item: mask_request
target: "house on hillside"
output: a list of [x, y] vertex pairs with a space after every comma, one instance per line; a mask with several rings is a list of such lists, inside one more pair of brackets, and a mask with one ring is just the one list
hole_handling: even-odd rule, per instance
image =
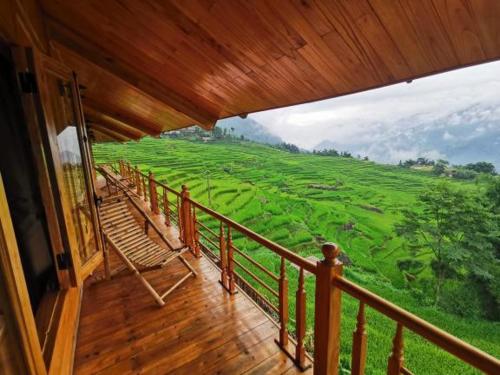
[[[194, 200], [186, 184], [179, 191], [117, 155], [115, 164], [95, 165], [91, 145], [101, 142], [126, 142], [149, 136], [199, 134], [204, 142], [213, 140], [209, 133], [219, 119], [355, 93], [500, 58], [500, 2], [493, 0], [471, 1], [301, 1], [109, 1], [3, 0], [0, 4], [1, 93], [0, 272], [0, 373], [33, 375], [165, 373], [340, 374], [340, 359], [341, 301], [348, 296], [359, 304], [357, 326], [353, 334], [352, 351], [342, 362], [354, 374], [364, 374], [367, 355], [366, 307], [394, 322], [394, 332], [386, 332], [391, 345], [383, 361], [389, 374], [411, 374], [404, 357], [404, 335], [408, 330], [475, 369], [490, 374], [500, 374], [499, 360], [354, 283], [344, 273], [340, 248], [333, 243], [323, 243], [321, 261], [307, 259]], [[280, 268], [271, 270], [234, 244], [240, 238], [266, 251], [266, 256], [277, 258]], [[312, 314], [305, 308], [312, 303], [315, 292]]]

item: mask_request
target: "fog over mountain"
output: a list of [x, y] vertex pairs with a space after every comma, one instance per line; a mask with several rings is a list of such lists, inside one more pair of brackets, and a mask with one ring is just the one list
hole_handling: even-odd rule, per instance
[[262, 124], [272, 134], [279, 135], [283, 140], [310, 150], [315, 149], [334, 148], [340, 151], [346, 150], [383, 163], [394, 163], [411, 158], [424, 157], [433, 159], [442, 158], [456, 164], [483, 161], [493, 162], [500, 170], [500, 61], [415, 80], [410, 84], [399, 84], [365, 92], [307, 104], [252, 114], [251, 118]]
[[260, 123], [250, 118], [243, 119], [239, 117], [233, 117], [218, 121], [216, 126], [231, 132], [232, 134], [238, 137], [242, 135], [248, 140], [266, 144], [278, 144], [284, 141], [277, 135], [271, 133]]

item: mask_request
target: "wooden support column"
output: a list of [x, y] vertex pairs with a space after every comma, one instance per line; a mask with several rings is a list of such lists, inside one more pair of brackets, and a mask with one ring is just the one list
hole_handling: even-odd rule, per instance
[[156, 181], [154, 180], [154, 176], [152, 172], [150, 170], [148, 175], [150, 202], [151, 210], [154, 214], [158, 215], [159, 213], [158, 201], [157, 194]]
[[351, 366], [351, 375], [363, 375], [365, 371], [366, 358], [367, 350], [367, 340], [365, 328], [366, 319], [365, 318], [365, 306], [363, 302], [360, 302], [359, 307], [357, 318], [357, 322], [356, 329], [353, 333], [352, 353]]
[[340, 337], [341, 321], [341, 290], [333, 285], [333, 279], [337, 276], [342, 276], [342, 264], [337, 258], [340, 253], [340, 249], [335, 243], [327, 243], [322, 246], [323, 260], [317, 263], [316, 285], [315, 314], [314, 345], [315, 350], [314, 357], [314, 375], [338, 375], [339, 371]]
[[181, 195], [181, 203], [180, 222], [182, 222], [182, 233], [183, 237], [182, 239], [185, 245], [189, 247], [193, 253], [195, 252], [194, 237], [194, 228], [191, 207], [189, 200], [190, 194], [187, 186], [183, 184]]

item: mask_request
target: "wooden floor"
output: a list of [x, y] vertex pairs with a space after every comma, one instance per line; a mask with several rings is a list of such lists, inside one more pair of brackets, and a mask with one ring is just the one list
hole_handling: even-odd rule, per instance
[[[168, 297], [166, 306], [159, 307], [150, 295], [133, 275], [123, 272], [109, 281], [89, 281], [84, 291], [75, 361], [75, 374], [292, 374], [301, 373], [273, 341], [278, 337], [278, 330], [242, 291], [231, 297], [218, 283], [219, 271], [204, 257], [197, 259], [190, 254], [186, 257], [200, 275], [196, 278], [189, 279]], [[180, 261], [175, 261], [164, 269], [149, 273], [147, 277], [155, 287], [165, 290], [186, 272]], [[117, 257], [112, 257], [112, 266], [116, 269], [120, 264]], [[311, 369], [303, 374], [313, 374]]]

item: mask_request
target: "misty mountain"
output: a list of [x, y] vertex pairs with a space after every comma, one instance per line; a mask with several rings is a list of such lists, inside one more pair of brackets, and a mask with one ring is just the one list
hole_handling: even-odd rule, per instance
[[247, 139], [260, 143], [271, 144], [279, 144], [283, 142], [281, 138], [271, 133], [260, 123], [250, 118], [243, 119], [239, 117], [233, 117], [217, 121], [216, 126], [231, 132], [234, 128], [234, 135], [238, 137], [242, 135]]
[[498, 172], [500, 168], [500, 107], [476, 104], [453, 114], [436, 119], [428, 120], [423, 116], [414, 116], [399, 122], [389, 134], [382, 134], [370, 140], [361, 140], [348, 143], [340, 143], [333, 140], [324, 140], [314, 147], [315, 150], [329, 149], [333, 148], [339, 151], [346, 150], [354, 154], [368, 155], [372, 160], [387, 163], [396, 163], [400, 160], [414, 159], [418, 157], [424, 157], [432, 159], [445, 159], [454, 164], [464, 164], [481, 161], [493, 162]]

